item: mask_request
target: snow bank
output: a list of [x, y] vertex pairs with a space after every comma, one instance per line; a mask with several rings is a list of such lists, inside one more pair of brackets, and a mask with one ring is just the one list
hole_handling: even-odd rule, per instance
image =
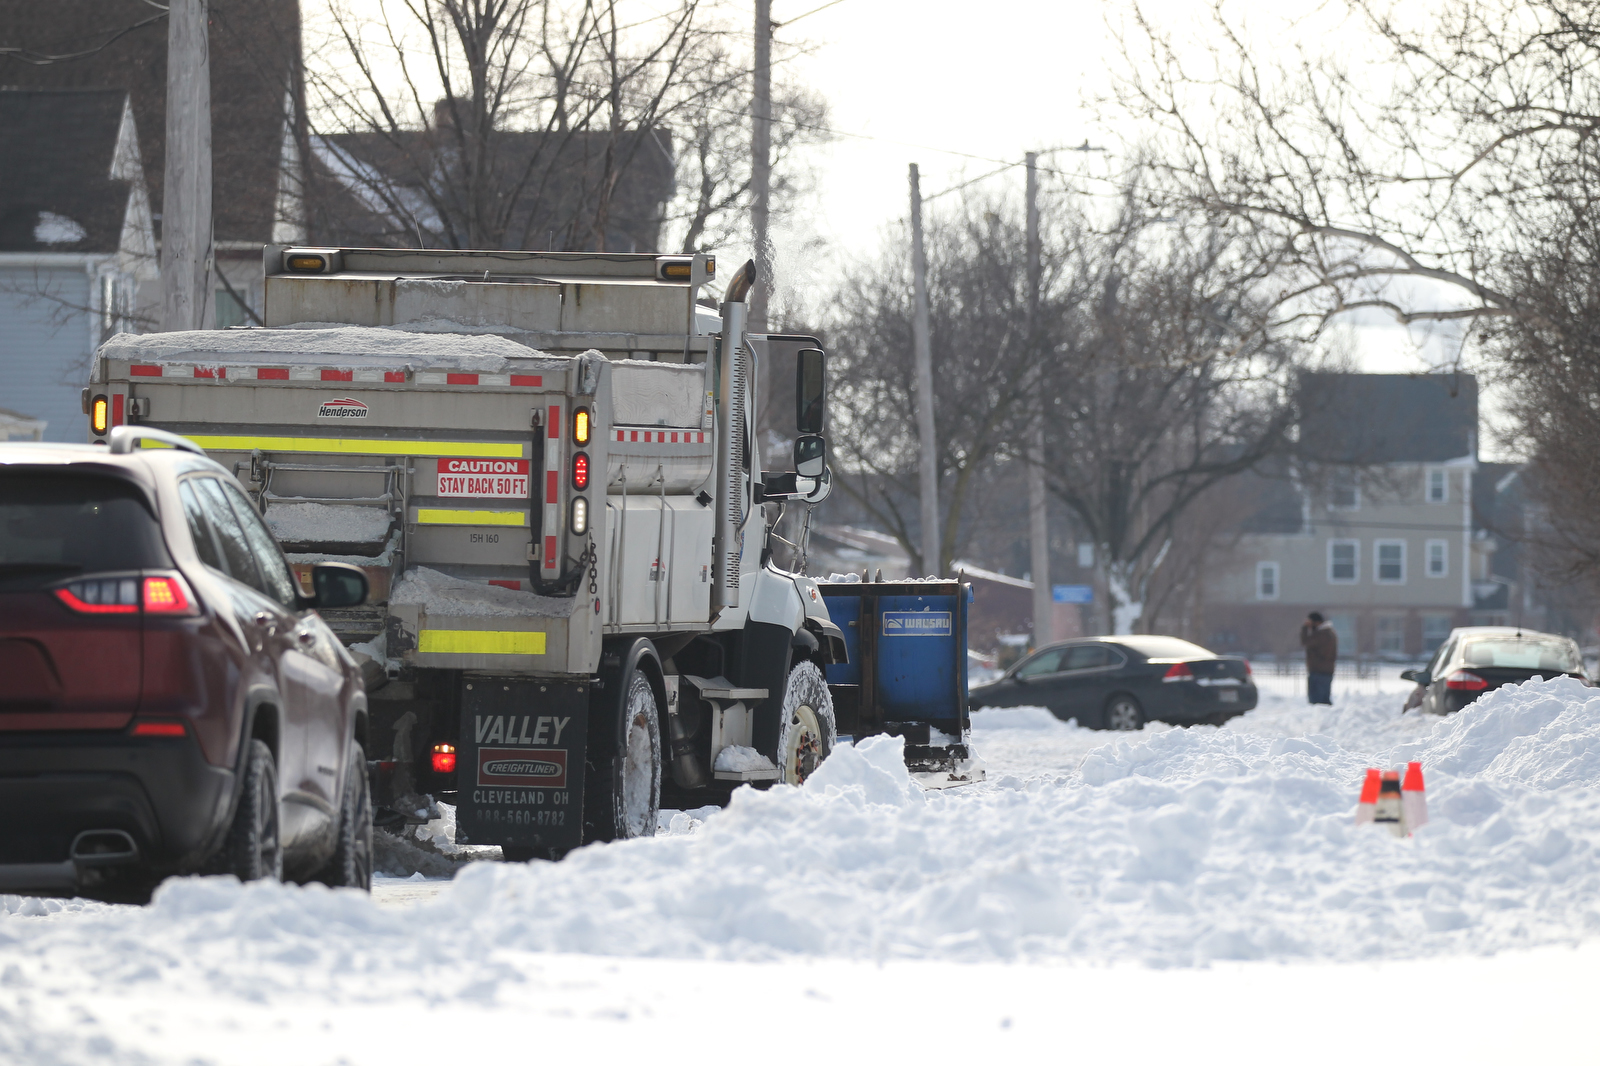
[[419, 566], [408, 570], [392, 591], [388, 601], [391, 606], [419, 606], [428, 614], [446, 616], [475, 615], [493, 617], [569, 617], [578, 601], [573, 598], [546, 597], [527, 592], [454, 578], [433, 569]]
[[[1504, 688], [1446, 720], [1400, 716], [1393, 696], [1336, 705], [1327, 721], [1333, 733], [1296, 732], [1302, 710], [1280, 699], [1222, 728], [1150, 728], [1136, 735], [1097, 734], [1023, 710], [978, 715], [974, 744], [999, 772], [993, 750], [1009, 736], [1036, 759], [969, 788], [924, 793], [906, 775], [898, 738], [872, 738], [837, 751], [802, 788], [740, 789], [727, 809], [657, 838], [586, 847], [559, 863], [478, 863], [464, 868], [433, 902], [388, 914], [356, 894], [205, 878], [169, 881], [149, 908], [85, 908], [40, 919], [0, 916], [0, 942], [9, 956], [104, 982], [154, 980], [249, 993], [263, 982], [345, 981], [346, 995], [381, 995], [398, 974], [426, 989], [438, 974], [491, 966], [498, 953], [523, 951], [742, 960], [813, 956], [872, 959], [1140, 961], [1154, 967], [1193, 966], [1226, 959], [1355, 960], [1454, 955], [1577, 941], [1600, 933], [1600, 795], [1593, 752], [1600, 750], [1600, 693], [1562, 680]], [[1351, 824], [1362, 770], [1418, 757], [1428, 772], [1432, 823], [1410, 840]], [[1384, 741], [1377, 749], [1351, 746], [1362, 736]]]
[[263, 517], [279, 542], [302, 543], [371, 543], [384, 540], [390, 529], [391, 516], [385, 508], [317, 503], [275, 503], [268, 507]]
[[519, 369], [537, 364], [551, 370], [565, 369], [571, 360], [531, 349], [508, 339], [495, 335], [421, 332], [377, 327], [331, 326], [327, 328], [301, 328], [182, 331], [141, 335], [117, 334], [99, 348], [103, 358], [144, 362], [175, 362], [237, 365], [251, 363], [330, 365], [342, 367], [395, 366], [487, 373], [503, 373], [514, 359]]

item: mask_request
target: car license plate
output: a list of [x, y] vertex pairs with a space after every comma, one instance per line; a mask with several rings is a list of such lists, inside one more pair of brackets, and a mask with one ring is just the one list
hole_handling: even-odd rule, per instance
[[1218, 696], [1219, 702], [1235, 703], [1238, 702], [1238, 689], [1228, 688], [1218, 690]]

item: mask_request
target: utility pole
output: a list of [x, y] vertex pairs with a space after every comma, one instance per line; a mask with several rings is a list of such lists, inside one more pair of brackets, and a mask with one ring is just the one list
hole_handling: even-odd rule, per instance
[[916, 375], [917, 420], [919, 440], [919, 477], [922, 551], [924, 576], [942, 576], [941, 542], [939, 522], [937, 450], [935, 434], [933, 384], [931, 361], [930, 316], [922, 220], [922, 204], [918, 166], [912, 162], [909, 172], [914, 290], [913, 340]]
[[212, 231], [212, 170], [208, 24], [208, 0], [170, 0], [167, 72], [164, 190], [161, 238], [161, 269], [164, 296], [161, 321], [163, 331], [204, 329], [210, 282]]
[[[1034, 646], [1039, 647], [1053, 641], [1053, 601], [1049, 570], [1048, 502], [1043, 469], [1044, 453], [1043, 401], [1042, 390], [1044, 378], [1042, 364], [1036, 364], [1033, 372], [1036, 394], [1042, 412], [1033, 425], [1027, 456], [1027, 486], [1031, 566], [1033, 585], [1032, 601]], [[1036, 153], [1030, 152], [1026, 154], [1027, 345], [1031, 359], [1040, 360], [1038, 315], [1042, 268]]]
[[749, 299], [748, 330], [760, 334], [768, 333], [768, 307], [773, 269], [773, 259], [769, 236], [771, 94], [770, 84], [771, 22], [770, 14], [771, 0], [755, 0], [755, 27], [752, 114], [752, 228], [757, 277]]

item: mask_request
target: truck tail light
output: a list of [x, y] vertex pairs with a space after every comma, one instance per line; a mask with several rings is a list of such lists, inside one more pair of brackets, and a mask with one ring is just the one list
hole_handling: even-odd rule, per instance
[[93, 398], [90, 411], [92, 430], [95, 435], [104, 436], [108, 431], [110, 420], [110, 406], [108, 397], [104, 395], [98, 395]]
[[590, 411], [584, 407], [579, 407], [574, 410], [572, 417], [572, 425], [573, 441], [576, 445], [583, 446], [587, 445], [590, 438]]
[[1446, 688], [1453, 690], [1480, 691], [1488, 688], [1488, 682], [1480, 676], [1467, 670], [1459, 670], [1449, 675], [1446, 681]]
[[1164, 683], [1191, 681], [1195, 680], [1194, 674], [1187, 663], [1176, 663], [1169, 667], [1162, 679]]
[[588, 504], [586, 498], [580, 496], [576, 496], [572, 499], [570, 511], [570, 529], [572, 534], [581, 536], [587, 533], [588, 523]]
[[453, 745], [446, 743], [439, 743], [432, 746], [431, 765], [434, 772], [441, 773], [453, 773], [457, 766], [457, 755]]
[[583, 491], [587, 488], [589, 481], [589, 459], [586, 453], [578, 452], [573, 456], [572, 475], [572, 485], [575, 490]]

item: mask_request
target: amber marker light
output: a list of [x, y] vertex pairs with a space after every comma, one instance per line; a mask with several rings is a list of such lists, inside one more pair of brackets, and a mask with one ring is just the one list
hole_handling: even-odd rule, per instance
[[584, 407], [574, 409], [572, 420], [573, 442], [580, 446], [588, 445], [590, 437], [590, 411]]
[[91, 410], [92, 430], [97, 435], [104, 435], [109, 429], [109, 398], [103, 395], [94, 396]]

